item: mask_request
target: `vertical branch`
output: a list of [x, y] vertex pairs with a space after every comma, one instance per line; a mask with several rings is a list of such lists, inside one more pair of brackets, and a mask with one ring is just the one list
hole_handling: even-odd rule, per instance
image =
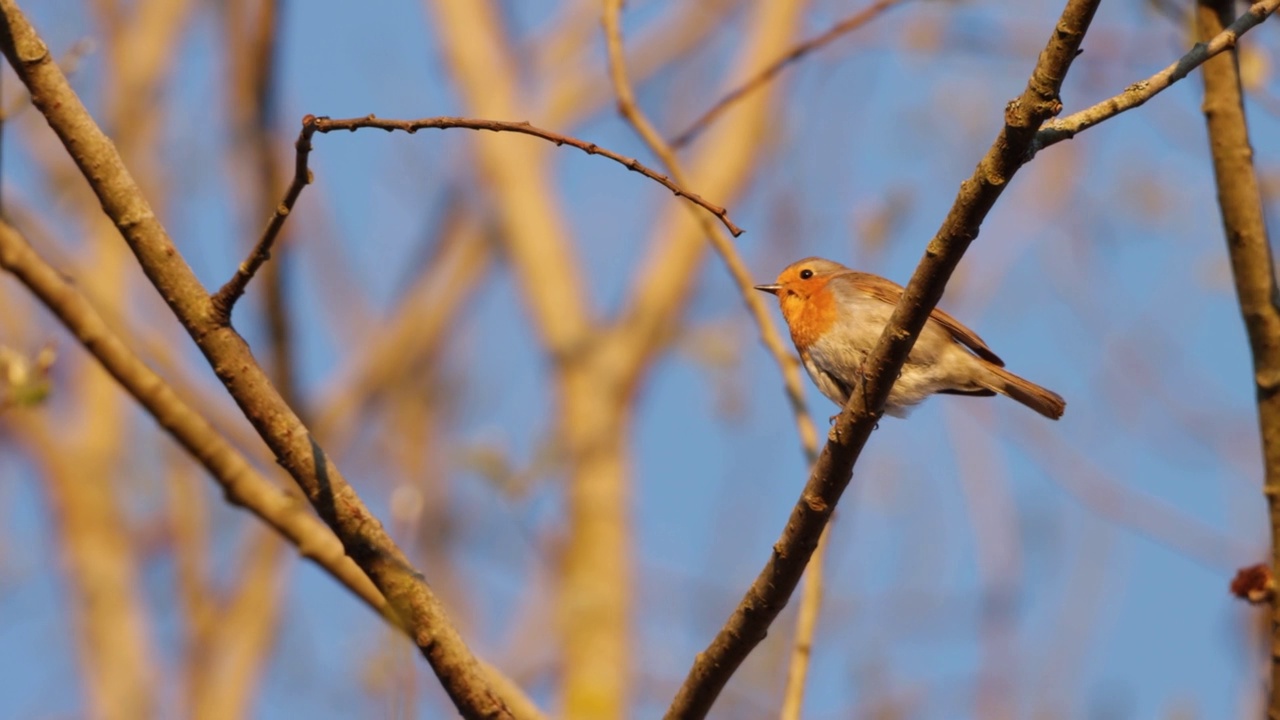
[[168, 532], [172, 538], [176, 592], [183, 618], [182, 659], [183, 686], [181, 707], [183, 716], [192, 716], [197, 697], [203, 682], [205, 649], [215, 628], [216, 604], [211, 591], [208, 574], [209, 548], [208, 514], [194, 466], [176, 451], [165, 452], [168, 500]]
[[[631, 394], [665, 343], [669, 333], [679, 322], [707, 248], [704, 237], [719, 252], [759, 328], [764, 343], [780, 363], [804, 447], [816, 449], [816, 434], [806, 411], [798, 366], [772, 325], [768, 311], [758, 294], [750, 289], [754, 281], [729, 238], [702, 214], [691, 215], [683, 208], [674, 209], [680, 214], [663, 219], [643, 267], [633, 278], [629, 304], [619, 321], [617, 341], [626, 392]], [[770, 107], [767, 93], [740, 107], [735, 123], [726, 125], [700, 148], [687, 172], [636, 103], [625, 59], [620, 24], [621, 2], [605, 0], [603, 18], [611, 74], [620, 112], [679, 183], [696, 182], [701, 191], [724, 201], [741, 190], [757, 157], [742, 150], [754, 146], [766, 132]], [[805, 3], [763, 3], [758, 5], [735, 65], [735, 73], [748, 74], [789, 43]]]
[[251, 717], [252, 703], [265, 674], [263, 668], [270, 656], [277, 634], [286, 575], [282, 570], [286, 559], [285, 546], [278, 534], [264, 524], [248, 525], [239, 566], [241, 570], [216, 619], [217, 631], [210, 634], [204, 647], [208, 651], [200, 660], [201, 666], [190, 673], [196, 681], [191, 693], [193, 720]]
[[[81, 422], [63, 430], [65, 447], [51, 459], [48, 475], [51, 503], [62, 522], [57, 527], [63, 547], [67, 576], [80, 626], [76, 635], [93, 718], [149, 717], [155, 710], [157, 672], [152, 657], [146, 607], [139, 589], [140, 573], [136, 547], [130, 536], [126, 499], [114, 484], [100, 482], [102, 477], [113, 477], [130, 461], [131, 427], [122, 397], [111, 378], [89, 366], [68, 385], [83, 409]], [[187, 1], [147, 0], [132, 4], [102, 3], [103, 22], [113, 38], [102, 96], [108, 124], [116, 130], [120, 151], [137, 161], [143, 183], [158, 187], [153, 141], [162, 116], [158, 101], [186, 22]], [[114, 303], [113, 313], [130, 303], [127, 254], [114, 239], [116, 231], [93, 204], [81, 207], [93, 241], [84, 248], [85, 263], [94, 270], [83, 279], [91, 292]]]
[[[285, 187], [274, 131], [277, 118], [276, 84], [278, 72], [279, 0], [233, 0], [222, 5], [222, 20], [229, 79], [226, 107], [232, 135], [233, 175], [245, 179], [237, 188], [244, 208], [244, 226], [256, 234], [277, 209], [281, 190]], [[275, 257], [261, 268], [263, 291], [262, 317], [266, 327], [268, 365], [274, 382], [285, 399], [295, 408], [299, 407], [294, 377], [291, 325], [288, 312], [284, 259], [288, 229], [286, 225], [271, 248]]]
[[[498, 137], [480, 137], [473, 140], [481, 176], [494, 186], [496, 212], [506, 250], [540, 338], [553, 358], [581, 350], [581, 341], [590, 331], [588, 299], [578, 258], [570, 241], [572, 234], [554, 192], [547, 164], [547, 149], [539, 144], [514, 143]], [[454, 2], [447, 0], [424, 0], [435, 19], [436, 30], [462, 99], [471, 114], [494, 118], [520, 117], [524, 111], [514, 79], [520, 75], [506, 49], [512, 46], [500, 28], [496, 9], [492, 1]]]
[[[1280, 572], [1280, 301], [1262, 202], [1244, 111], [1237, 56], [1234, 50], [1207, 61], [1203, 69], [1205, 92], [1203, 110], [1207, 125], [1218, 196], [1232, 272], [1252, 354], [1256, 399], [1264, 465], [1264, 494], [1268, 506], [1272, 545], [1272, 573]], [[1270, 696], [1268, 703], [1268, 718], [1280, 720], [1280, 600], [1274, 593], [1271, 598]], [[1196, 13], [1199, 36], [1201, 40], [1216, 36], [1232, 20], [1233, 4], [1230, 0], [1198, 0]]]
[[154, 716], [156, 671], [151, 659], [146, 607], [142, 595], [138, 555], [113, 486], [97, 472], [87, 471], [83, 453], [66, 453], [63, 433], [44, 422], [32, 423], [31, 435], [40, 451], [56, 535], [60, 539], [64, 575], [74, 598], [72, 626], [80, 648], [79, 658], [87, 687], [88, 703], [86, 716], [95, 720], [124, 720]]
[[[637, 382], [682, 315], [709, 244], [699, 218], [678, 206], [655, 223], [652, 242], [631, 281], [627, 306], [622, 312], [627, 347], [627, 373], [632, 383]], [[761, 92], [734, 106], [730, 119], [710, 132], [684, 167], [688, 182], [717, 201], [725, 204], [742, 192], [764, 158], [755, 149], [768, 142], [778, 120], [775, 92]], [[748, 77], [787, 47], [801, 23], [805, 2], [767, 2], [756, 3], [733, 63], [733, 77]], [[786, 363], [793, 368], [795, 389], [803, 387], [798, 364], [779, 340]], [[746, 271], [729, 264], [732, 276], [746, 277]], [[760, 298], [757, 292], [753, 298], [744, 300], [750, 309]], [[734, 255], [726, 238], [727, 257]], [[620, 68], [621, 53], [612, 64]], [[761, 325], [766, 344], [768, 334]]]
[[830, 535], [830, 524], [824, 529], [805, 572], [804, 585], [796, 622], [796, 627], [779, 716], [782, 720], [800, 720], [802, 711], [808, 670], [811, 661], [813, 641], [822, 604], [823, 594], [825, 556]]
[[[231, 505], [245, 508], [296, 546], [300, 554], [326, 571], [386, 621], [421, 644], [416, 627], [406, 622], [365, 572], [356, 563], [333, 532], [292, 497], [285, 494], [253, 468], [248, 459], [239, 452], [161, 378], [150, 370], [119, 336], [114, 333], [81, 292], [34, 251], [24, 237], [0, 219], [0, 268], [10, 273], [31, 291], [66, 327], [96, 359], [209, 474], [219, 484]], [[494, 668], [483, 664], [479, 668], [519, 717], [536, 720], [542, 716], [519, 688]], [[469, 717], [480, 714], [470, 708], [463, 712]], [[49, 441], [28, 443], [52, 447]], [[451, 652], [446, 648], [433, 648], [433, 652]], [[448, 644], [448, 637], [434, 642]]]
[[[203, 636], [197, 666], [186, 671], [192, 679], [190, 713], [193, 718], [245, 717], [252, 704], [278, 631], [287, 558], [281, 537], [263, 526], [249, 526], [245, 531], [242, 567], [245, 571], [230, 585], [215, 608], [212, 622], [218, 631]], [[236, 145], [247, 145], [252, 151], [252, 197], [246, 206], [253, 208], [253, 227], [273, 213], [281, 182], [272, 142], [276, 66], [277, 0], [245, 0], [226, 4], [226, 45], [233, 67], [230, 109]], [[297, 406], [279, 260], [263, 269], [267, 298], [266, 307], [271, 377], [288, 404]]]

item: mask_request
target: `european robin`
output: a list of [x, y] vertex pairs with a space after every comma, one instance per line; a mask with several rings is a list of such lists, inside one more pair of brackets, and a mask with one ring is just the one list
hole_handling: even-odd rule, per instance
[[[810, 377], [824, 395], [843, 407], [870, 354], [903, 293], [902, 286], [876, 275], [858, 272], [830, 260], [810, 257], [787, 266], [773, 284], [757, 285], [755, 289], [776, 295], [796, 348]], [[1005, 395], [1055, 421], [1062, 416], [1066, 403], [1060, 395], [1005, 370], [1003, 362], [978, 335], [944, 311], [935, 308], [930, 315], [887, 399], [885, 413], [904, 418], [913, 406], [935, 393], [977, 396]]]

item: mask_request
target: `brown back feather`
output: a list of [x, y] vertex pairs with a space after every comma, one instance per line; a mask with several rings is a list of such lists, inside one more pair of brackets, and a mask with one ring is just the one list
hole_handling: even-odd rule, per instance
[[[929, 316], [944, 328], [959, 342], [967, 347], [983, 359], [998, 366], [1003, 366], [1004, 362], [994, 353], [978, 335], [949, 314], [936, 307]], [[895, 306], [900, 300], [904, 289], [894, 282], [878, 276], [851, 270], [841, 275], [850, 279], [851, 283], [858, 291]]]

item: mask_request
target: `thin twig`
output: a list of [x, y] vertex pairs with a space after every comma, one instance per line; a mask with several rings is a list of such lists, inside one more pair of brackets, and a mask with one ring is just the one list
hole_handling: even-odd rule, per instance
[[218, 323], [229, 324], [232, 309], [258, 270], [269, 258], [272, 247], [303, 190], [314, 179], [308, 167], [308, 158], [312, 149], [311, 138], [316, 129], [306, 123], [313, 117], [309, 115], [304, 118], [303, 128], [295, 143], [296, 156], [294, 176], [283, 198], [248, 257], [239, 266], [235, 274], [211, 298]]
[[[284, 34], [280, 0], [261, 0], [250, 18], [250, 29], [240, 31], [244, 26], [243, 20], [228, 28], [229, 32], [238, 32], [246, 46], [245, 51], [236, 53], [243, 60], [234, 66], [244, 91], [233, 95], [233, 102], [242, 102], [250, 108], [251, 119], [245, 126], [251, 164], [256, 166], [252, 186], [254, 219], [275, 211], [270, 198], [282, 183], [283, 170], [276, 154], [275, 130], [278, 113], [277, 85], [280, 65], [280, 39]], [[284, 398], [305, 419], [310, 419], [297, 386], [296, 360], [292, 329], [293, 319], [286, 297], [288, 279], [282, 257], [267, 266], [263, 272], [264, 300], [262, 311], [267, 329], [271, 376]], [[283, 255], [288, 249], [284, 238], [277, 242], [278, 254]], [[247, 57], [247, 67], [242, 61]]]
[[[1263, 493], [1268, 510], [1272, 547], [1271, 563], [1272, 577], [1280, 568], [1280, 299], [1280, 294], [1265, 219], [1265, 211], [1247, 126], [1237, 56], [1233, 52], [1207, 63], [1202, 72], [1205, 90], [1203, 106], [1209, 138], [1219, 206], [1234, 283], [1252, 355], [1252, 373], [1264, 467]], [[1280, 720], [1280, 599], [1273, 591], [1270, 596], [1270, 633], [1268, 719]], [[1196, 14], [1199, 37], [1220, 36], [1234, 11], [1232, 0], [1198, 0]], [[1262, 18], [1260, 3], [1250, 9], [1258, 23]]]
[[837, 22], [826, 31], [797, 45], [773, 63], [767, 66], [725, 95], [669, 143], [673, 149], [682, 149], [733, 104], [743, 97], [770, 82], [788, 66], [840, 37], [861, 27], [904, 0], [877, 0], [870, 5]]
[[312, 149], [311, 138], [315, 133], [326, 133], [343, 130], [351, 131], [368, 128], [414, 133], [419, 130], [456, 128], [525, 134], [551, 142], [558, 146], [568, 145], [591, 155], [598, 155], [614, 161], [662, 185], [675, 195], [703, 208], [719, 219], [735, 237], [745, 232], [731, 220], [725, 208], [714, 204], [687, 190], [666, 176], [654, 171], [638, 161], [589, 142], [536, 127], [526, 122], [503, 121], [456, 117], [438, 117], [410, 120], [381, 119], [371, 115], [359, 118], [335, 119], [306, 115], [302, 122], [303, 127], [295, 144], [297, 152], [294, 178], [257, 244], [235, 274], [214, 296], [215, 307], [223, 321], [229, 319], [230, 311], [262, 264], [270, 257], [270, 250], [302, 190], [312, 179], [308, 166], [308, 158]]
[[1069, 0], [1020, 97], [1006, 107], [1004, 128], [959, 193], [941, 227], [931, 242], [873, 352], [868, 357], [865, 374], [860, 378], [828, 436], [828, 442], [817, 462], [780, 538], [762, 571], [709, 647], [699, 654], [666, 714], [667, 720], [704, 717], [729, 678], [749, 653], [759, 643], [792, 594], [839, 499], [849, 482], [856, 460], [883, 411], [883, 405], [908, 353], [967, 247], [977, 235], [982, 222], [1014, 174], [1026, 162], [1037, 128], [1061, 109], [1058, 92], [1101, 0]]
[[1031, 149], [1032, 154], [1049, 146], [1072, 138], [1079, 133], [1121, 113], [1140, 106], [1181, 79], [1211, 58], [1234, 47], [1241, 36], [1265, 20], [1280, 7], [1280, 0], [1263, 0], [1254, 4], [1230, 25], [1206, 41], [1198, 42], [1181, 58], [1147, 79], [1132, 84], [1119, 94], [1085, 109], [1048, 122], [1038, 131]]
[[[194, 720], [240, 717], [248, 715], [280, 629], [289, 557], [285, 543], [271, 528], [256, 524], [248, 528], [239, 565], [244, 571], [225, 589], [192, 660], [189, 715]], [[225, 2], [222, 31], [230, 62], [226, 109], [237, 144], [235, 158], [256, 166], [247, 187], [249, 216], [254, 224], [274, 211], [278, 189], [283, 184], [273, 134], [275, 82], [279, 67], [277, 47], [281, 33], [279, 6], [282, 0], [261, 0], [257, 3]], [[281, 260], [265, 266], [261, 285], [266, 286], [262, 311], [266, 321], [269, 364], [272, 380], [287, 403], [296, 408], [301, 406], [295, 383], [287, 310], [283, 297]]]
[[[817, 440], [816, 431], [806, 406], [802, 381], [797, 362], [773, 323], [768, 308], [761, 295], [753, 289], [755, 282], [732, 241], [703, 214], [697, 217], [702, 231], [727, 267], [743, 301], [755, 322], [763, 343], [778, 364], [782, 372], [785, 392], [791, 405], [806, 460], [811, 464], [817, 457]], [[664, 140], [637, 104], [627, 67], [621, 28], [622, 0], [604, 0], [602, 22], [605, 34], [610, 76], [618, 102], [619, 112], [679, 183], [687, 185], [686, 175], [674, 151]], [[806, 585], [820, 593], [821, 583], [819, 579]], [[806, 665], [800, 665], [802, 678]], [[803, 642], [803, 627], [798, 642]], [[812, 602], [819, 603], [821, 598], [815, 597]]]
[[705, 209], [720, 220], [735, 237], [740, 236], [744, 231], [729, 219], [727, 209], [710, 202], [636, 160], [614, 152], [590, 142], [536, 127], [527, 122], [502, 121], [456, 117], [437, 117], [414, 120], [386, 120], [370, 115], [362, 118], [342, 119], [314, 118], [315, 131], [323, 133], [364, 128], [375, 128], [391, 131], [397, 130], [412, 133], [419, 130], [458, 128], [525, 134], [551, 142], [559, 146], [568, 145], [591, 155], [598, 155], [614, 161], [660, 184], [674, 194]]

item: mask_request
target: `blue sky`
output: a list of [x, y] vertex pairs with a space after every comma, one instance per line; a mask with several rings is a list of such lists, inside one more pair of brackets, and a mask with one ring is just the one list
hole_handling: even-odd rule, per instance
[[[1226, 593], [1234, 568], [1263, 559], [1267, 537], [1247, 344], [1229, 281], [1201, 114], [1198, 74], [1146, 105], [1044, 152], [1022, 171], [992, 212], [943, 301], [1018, 372], [1068, 398], [1066, 417], [1055, 425], [1004, 399], [934, 398], [905, 421], [886, 418], [872, 438], [838, 512], [806, 717], [843, 719], [895, 701], [913, 718], [983, 718], [987, 691], [1015, 717], [1109, 718], [1234, 717], [1245, 715], [1261, 693], [1260, 656], [1246, 636], [1254, 615]], [[907, 2], [877, 22], [786, 72], [777, 128], [749, 191], [730, 205], [742, 254], [762, 282], [798, 256], [823, 255], [905, 283], [963, 180], [999, 130], [1002, 105], [1018, 93], [1061, 8], [1055, 3]], [[720, 263], [707, 261], [677, 350], [656, 363], [642, 391], [634, 432], [637, 718], [658, 714], [766, 558], [807, 475], [779, 379]], [[457, 532], [450, 555], [467, 607], [453, 609], [480, 655], [530, 676], [534, 697], [553, 708], [547, 636], [527, 602], [549, 570], [545, 547], [564, 530], [559, 477], [540, 478], [522, 495], [505, 494], [464, 463], [461, 449], [484, 443], [502, 447], [518, 467], [534, 456], [550, 401], [543, 360], [508, 269], [499, 266], [474, 299], [443, 361], [458, 398], [445, 432], [448, 497]], [[324, 316], [336, 299], [316, 267], [337, 257], [371, 313], [389, 312], [452, 184], [478, 196], [464, 130], [406, 136], [369, 132], [318, 137], [311, 165], [317, 177], [294, 216], [328, 224], [331, 241], [298, 236], [289, 263], [304, 392], [325, 394], [352, 353]], [[280, 149], [286, 158], [301, 115], [413, 117], [462, 114], [423, 6], [405, 1], [366, 7], [321, 0], [285, 4]], [[0, 456], [3, 532], [10, 578], [0, 593], [0, 718], [72, 716], [80, 709], [74, 651], [43, 500], [33, 471], [19, 456]], [[294, 566], [281, 634], [257, 710], [260, 718], [394, 716], [364, 677], [388, 635], [368, 612], [317, 570]], [[168, 91], [176, 107], [159, 142], [181, 187], [167, 211], [169, 229], [205, 284], [221, 283], [239, 261], [244, 242], [232, 192], [215, 170], [227, 148], [209, 98], [220, 98], [219, 37], [199, 12]], [[617, 309], [658, 214], [677, 202], [665, 190], [609, 162], [564, 149], [556, 157], [556, 183], [600, 317]], [[1107, 97], [1175, 60], [1188, 45], [1179, 26], [1139, 3], [1104, 3], [1062, 94], [1068, 113]], [[686, 63], [641, 85], [638, 97], [664, 131], [675, 132], [716, 97], [717, 75], [745, 20], [740, 12]], [[727, 689], [718, 717], [773, 715], [794, 615], [789, 610]], [[171, 562], [149, 562], [145, 580], [160, 656], [176, 657]], [[609, 105], [576, 126], [555, 128], [650, 162], [651, 158]], [[77, 3], [63, 0], [26, 8], [54, 49], [93, 32]], [[389, 483], [375, 481], [377, 438], [366, 435], [341, 463], [371, 506], [386, 518]], [[1277, 117], [1253, 103], [1248, 108], [1258, 168], [1274, 180], [1280, 149]], [[507, 3], [512, 32], [530, 43], [556, 15], [546, 2]], [[868, 245], [858, 231], [895, 197], [907, 207], [880, 247]], [[233, 574], [236, 519], [220, 510], [219, 571]], [[809, 12], [809, 31], [818, 31], [859, 5], [821, 0]], [[626, 30], [634, 36], [665, 7], [654, 0], [630, 3]], [[1244, 40], [1274, 63], [1278, 28], [1268, 22]], [[806, 382], [811, 408], [820, 425], [835, 409]], [[93, 105], [95, 55], [74, 81]], [[417, 663], [418, 687], [434, 703], [440, 696], [425, 664]], [[253, 313], [241, 309], [238, 322], [252, 343], [264, 337]], [[19, 156], [4, 172], [19, 187], [32, 171]], [[604, 70], [602, 41], [574, 61]], [[727, 363], [700, 359], [708, 348], [728, 347]], [[1262, 91], [1280, 96], [1269, 76]]]

